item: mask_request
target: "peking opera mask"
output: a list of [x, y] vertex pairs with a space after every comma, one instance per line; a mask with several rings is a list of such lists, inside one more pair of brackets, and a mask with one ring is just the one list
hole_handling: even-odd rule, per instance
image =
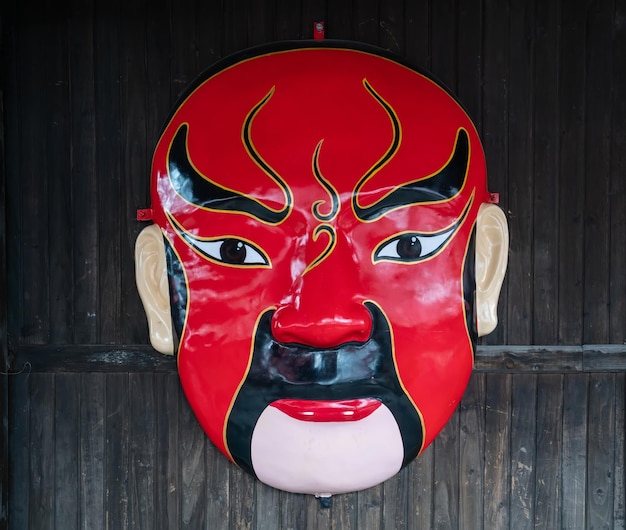
[[364, 489], [386, 480], [415, 458], [438, 434], [459, 404], [472, 371], [476, 338], [493, 330], [497, 322], [496, 307], [508, 257], [508, 222], [487, 191], [484, 153], [472, 121], [454, 97], [428, 75], [373, 47], [329, 41], [272, 44], [228, 57], [206, 71], [184, 94], [167, 122], [154, 153], [151, 178], [152, 224], [142, 231], [136, 245], [137, 283], [148, 318], [151, 342], [161, 353], [176, 353], [181, 384], [194, 413], [211, 441], [231, 460], [266, 484], [283, 490], [325, 496]]

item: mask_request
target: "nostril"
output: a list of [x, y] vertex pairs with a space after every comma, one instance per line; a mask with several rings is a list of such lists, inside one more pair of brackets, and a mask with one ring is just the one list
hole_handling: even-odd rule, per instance
[[283, 306], [278, 308], [273, 315], [271, 326], [274, 339], [283, 343], [297, 343], [322, 348], [329, 348], [352, 342], [364, 342], [368, 340], [371, 334], [372, 326], [372, 318], [366, 307], [361, 304], [356, 303], [346, 308], [340, 313], [322, 316], [311, 315], [297, 309], [293, 306]]

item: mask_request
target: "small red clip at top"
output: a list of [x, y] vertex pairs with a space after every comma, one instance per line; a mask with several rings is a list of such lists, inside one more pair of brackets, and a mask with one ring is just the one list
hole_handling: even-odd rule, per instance
[[325, 23], [323, 22], [315, 22], [313, 26], [313, 36], [314, 40], [321, 40], [325, 38]]
[[493, 204], [499, 204], [499, 193], [489, 193], [489, 202]]
[[153, 216], [153, 212], [151, 208], [147, 208], [149, 209], [138, 209], [137, 211], [137, 215], [136, 219], [139, 221], [148, 221], [152, 220]]

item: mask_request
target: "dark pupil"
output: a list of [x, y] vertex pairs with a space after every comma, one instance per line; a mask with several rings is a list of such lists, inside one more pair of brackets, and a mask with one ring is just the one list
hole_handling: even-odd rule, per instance
[[242, 264], [245, 262], [246, 254], [245, 244], [243, 242], [236, 239], [227, 239], [220, 245], [220, 257], [224, 262], [232, 264]]
[[420, 242], [417, 236], [413, 235], [404, 235], [399, 238], [397, 246], [397, 252], [400, 258], [407, 258], [407, 259], [420, 257], [422, 250]]

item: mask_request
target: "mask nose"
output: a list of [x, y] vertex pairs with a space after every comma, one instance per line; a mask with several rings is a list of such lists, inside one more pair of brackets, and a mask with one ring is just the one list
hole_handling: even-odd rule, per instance
[[[331, 259], [310, 271], [301, 278], [287, 302], [278, 306], [272, 318], [271, 329], [275, 340], [284, 343], [297, 343], [319, 348], [329, 348], [352, 342], [362, 343], [368, 340], [372, 332], [372, 318], [370, 312], [363, 304], [355, 299], [358, 289], [356, 275], [345, 274], [345, 269], [334, 267]], [[337, 273], [344, 269], [344, 274]]]

